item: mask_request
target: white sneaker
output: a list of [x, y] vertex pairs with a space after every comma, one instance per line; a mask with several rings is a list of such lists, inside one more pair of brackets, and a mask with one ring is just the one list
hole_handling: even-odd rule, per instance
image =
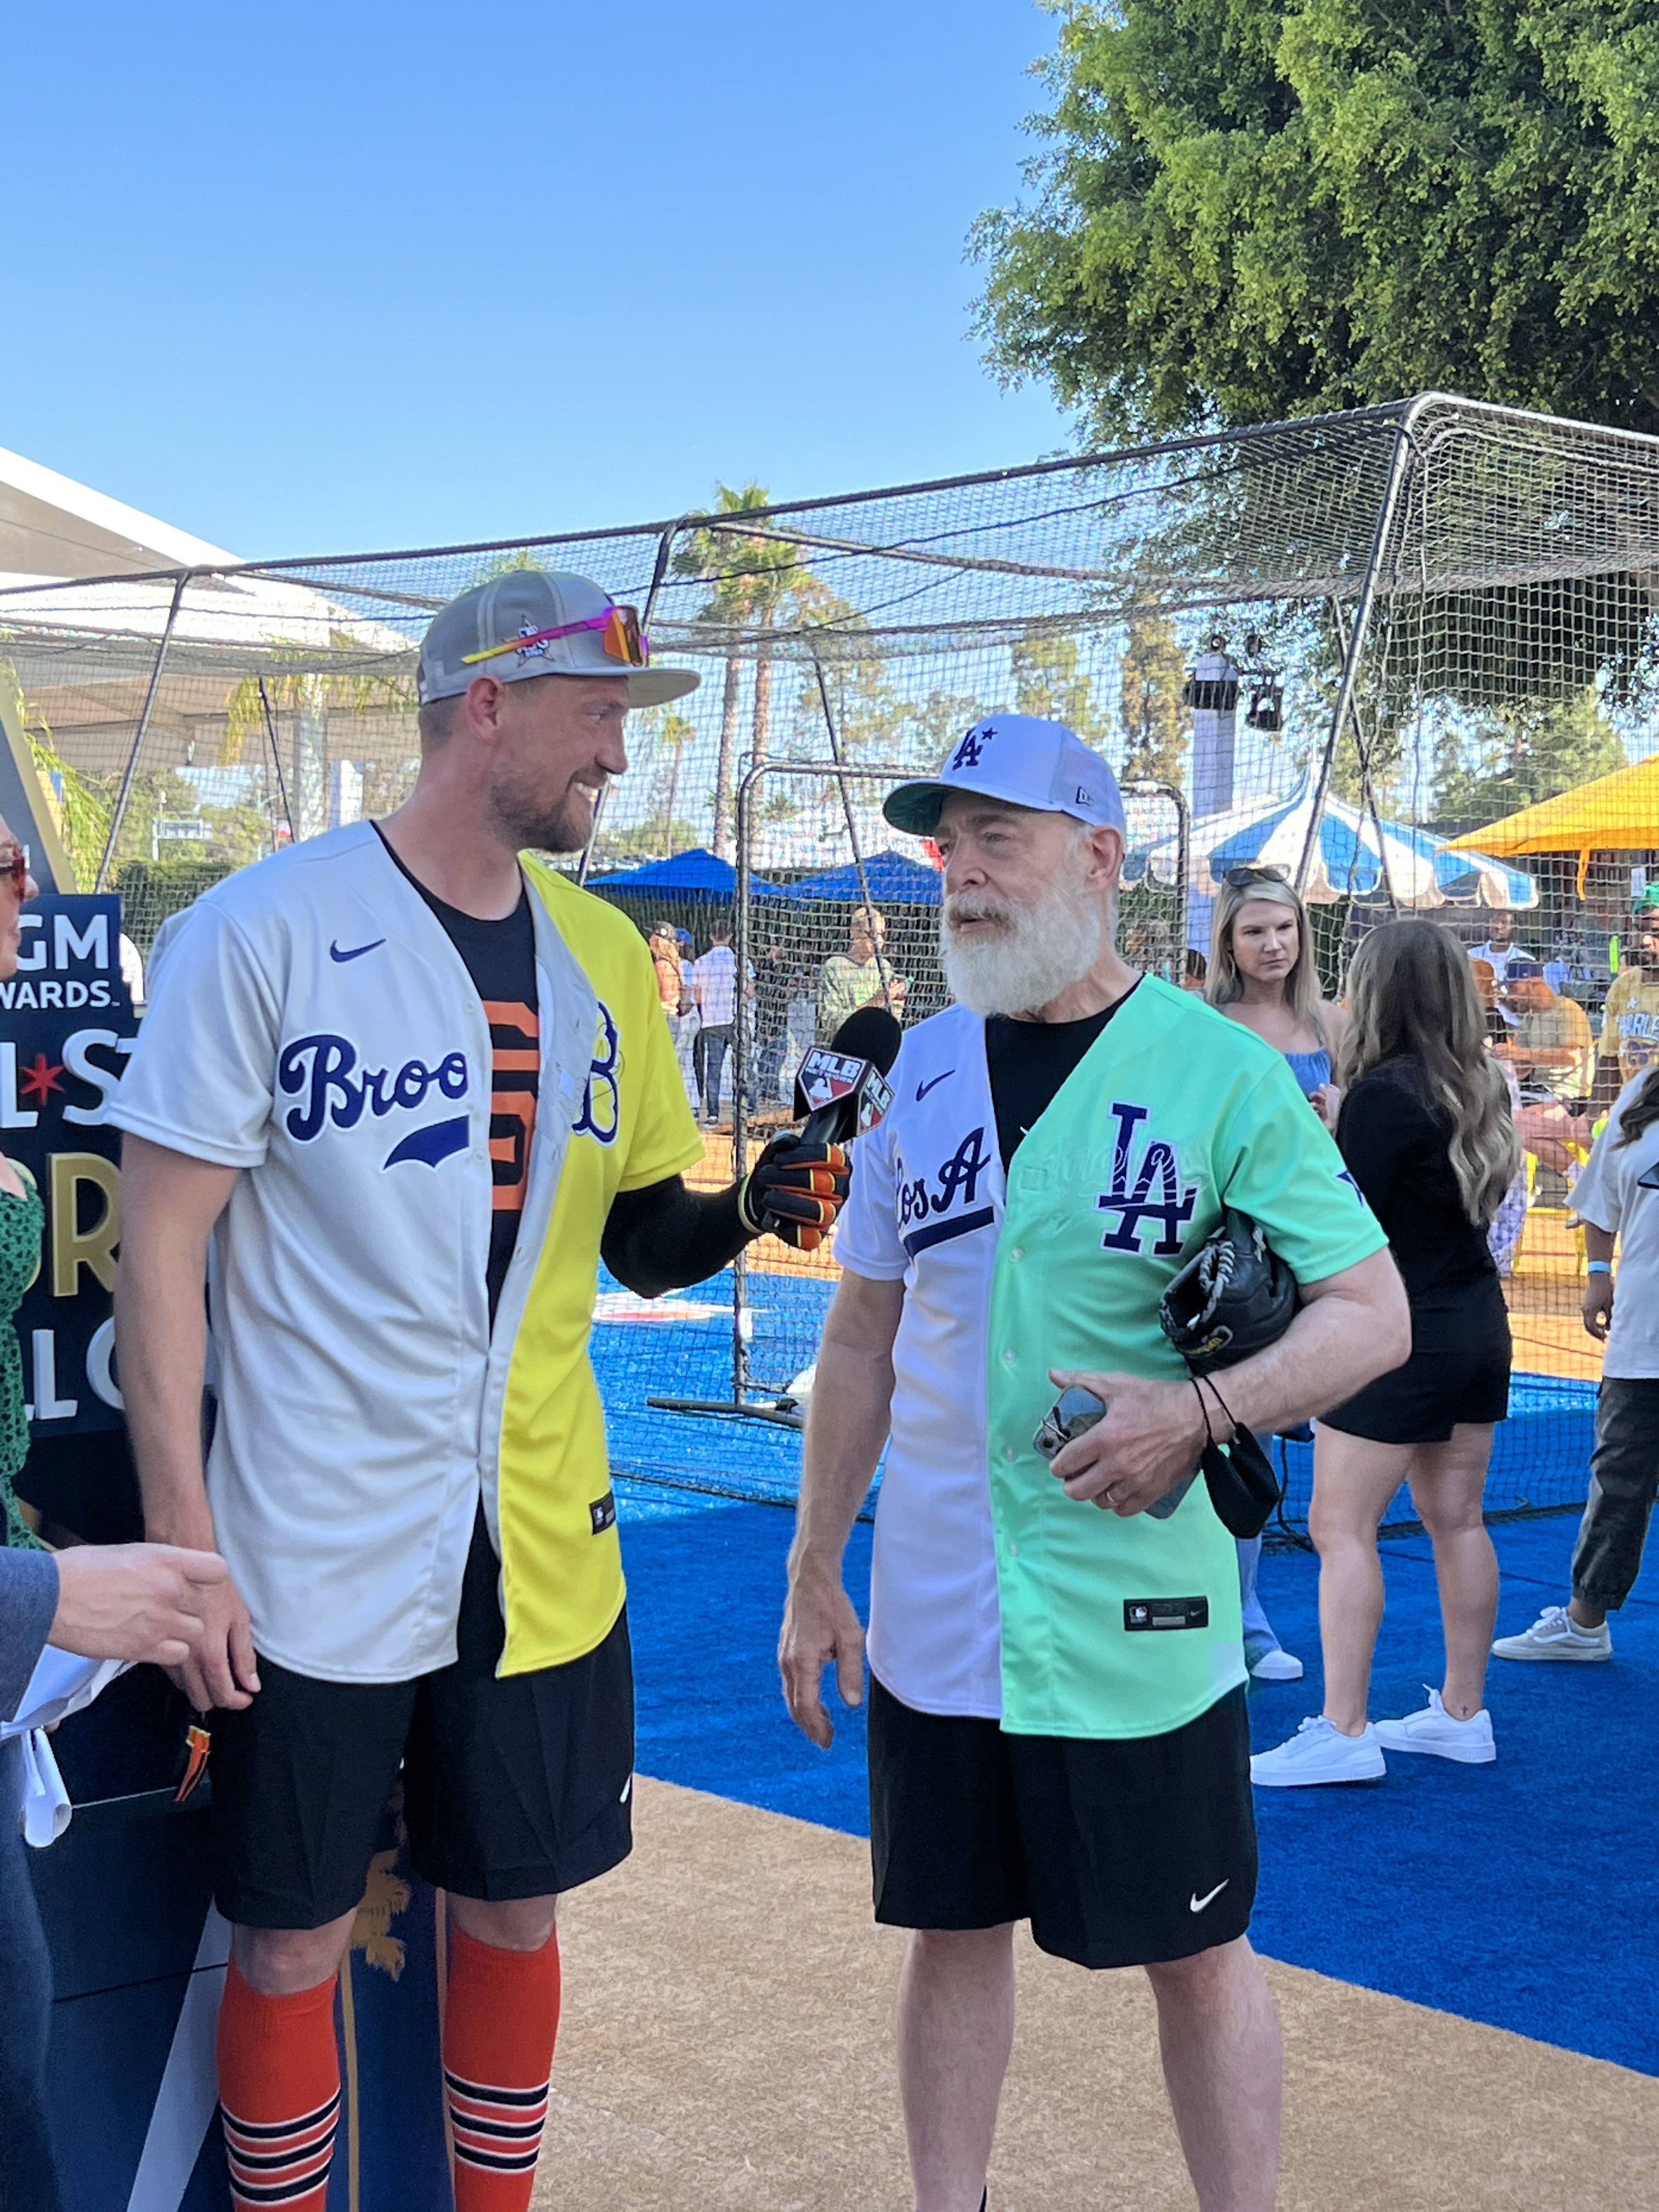
[[1375, 1727], [1368, 1723], [1359, 1737], [1346, 1736], [1322, 1715], [1304, 1719], [1296, 1735], [1272, 1750], [1251, 1757], [1251, 1781], [1261, 1786], [1279, 1787], [1370, 1781], [1386, 1776], [1386, 1763]]
[[1447, 1714], [1439, 1692], [1429, 1687], [1427, 1706], [1397, 1720], [1384, 1720], [1375, 1724], [1377, 1739], [1388, 1749], [1401, 1752], [1431, 1753], [1463, 1763], [1492, 1763], [1497, 1757], [1490, 1714], [1483, 1709], [1465, 1721]]
[[1249, 1671], [1253, 1679], [1262, 1682], [1277, 1683], [1297, 1681], [1303, 1678], [1304, 1669], [1302, 1661], [1280, 1648], [1275, 1648], [1267, 1651], [1249, 1665]]
[[1594, 1631], [1580, 1628], [1571, 1619], [1565, 1607], [1546, 1607], [1534, 1624], [1523, 1633], [1496, 1640], [1492, 1646], [1493, 1656], [1518, 1661], [1594, 1662], [1608, 1660], [1612, 1655], [1610, 1631], [1606, 1622]]

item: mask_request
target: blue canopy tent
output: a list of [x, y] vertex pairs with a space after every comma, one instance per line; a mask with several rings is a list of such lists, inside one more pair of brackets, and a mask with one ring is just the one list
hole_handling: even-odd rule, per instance
[[[737, 873], [731, 863], [699, 847], [663, 860], [647, 863], [631, 870], [590, 879], [588, 888], [610, 896], [659, 899], [671, 902], [703, 903], [727, 906], [736, 903]], [[781, 888], [755, 877], [750, 884], [750, 896], [785, 896]]]
[[800, 880], [785, 890], [773, 894], [794, 902], [861, 902], [866, 895], [878, 906], [908, 904], [936, 907], [941, 902], [941, 871], [890, 848], [866, 857], [861, 884], [859, 868], [850, 862]]

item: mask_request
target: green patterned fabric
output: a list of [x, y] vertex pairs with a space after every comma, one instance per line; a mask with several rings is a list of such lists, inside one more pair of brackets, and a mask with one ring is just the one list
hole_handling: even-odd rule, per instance
[[21, 1350], [15, 1328], [9, 1325], [40, 1265], [45, 1214], [40, 1195], [31, 1184], [21, 1198], [0, 1191], [0, 1500], [4, 1505], [4, 1542], [9, 1548], [45, 1549], [21, 1516], [13, 1488], [13, 1479], [27, 1457], [31, 1434], [26, 1413]]

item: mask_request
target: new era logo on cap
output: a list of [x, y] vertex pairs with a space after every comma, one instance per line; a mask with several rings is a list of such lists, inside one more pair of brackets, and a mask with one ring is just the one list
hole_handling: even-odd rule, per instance
[[954, 791], [970, 792], [1036, 811], [1061, 812], [1095, 826], [1110, 826], [1123, 833], [1126, 824], [1121, 793], [1112, 768], [1062, 723], [1042, 718], [1010, 714], [987, 717], [973, 725], [957, 743], [935, 778], [901, 785], [890, 793], [883, 807], [885, 818], [896, 828], [924, 836], [936, 830], [944, 801]]

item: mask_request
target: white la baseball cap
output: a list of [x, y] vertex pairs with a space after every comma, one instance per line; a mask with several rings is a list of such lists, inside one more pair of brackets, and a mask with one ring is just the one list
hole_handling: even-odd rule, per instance
[[1083, 743], [1069, 727], [1055, 720], [1017, 714], [994, 714], [975, 723], [956, 744], [934, 779], [904, 783], [890, 792], [883, 805], [884, 816], [894, 827], [914, 835], [930, 836], [937, 830], [944, 801], [955, 791], [1007, 801], [1031, 810], [1061, 812], [1093, 826], [1109, 826], [1126, 835], [1126, 816], [1116, 777], [1107, 762]]

